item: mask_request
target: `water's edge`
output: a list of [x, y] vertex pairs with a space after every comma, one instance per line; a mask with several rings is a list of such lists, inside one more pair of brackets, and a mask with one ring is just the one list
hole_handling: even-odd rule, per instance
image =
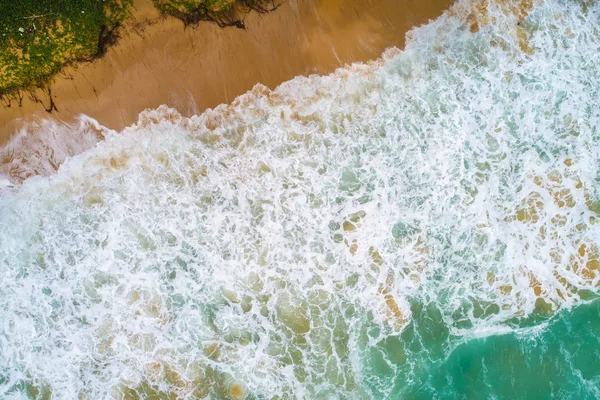
[[60, 161], [29, 168], [26, 160], [15, 158], [13, 176], [40, 175], [3, 184], [0, 191], [0, 392], [6, 398], [133, 398], [153, 396], [228, 398], [390, 398], [517, 397], [596, 398], [600, 393], [599, 351], [600, 209], [600, 66], [600, 7], [597, 3], [551, 0], [530, 5], [526, 2], [491, 4], [460, 2], [436, 21], [411, 32], [405, 51], [390, 50], [377, 62], [353, 65], [328, 76], [297, 77], [272, 91], [261, 85], [232, 102], [188, 119], [166, 106], [140, 114], [139, 122], [117, 134], [82, 116], [75, 130], [83, 153], [68, 159], [50, 143], [40, 151]]

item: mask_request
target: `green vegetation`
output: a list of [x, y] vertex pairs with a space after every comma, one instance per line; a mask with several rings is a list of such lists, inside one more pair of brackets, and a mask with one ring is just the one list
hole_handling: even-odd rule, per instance
[[240, 28], [244, 28], [242, 16], [250, 10], [255, 10], [259, 12], [268, 12], [274, 10], [278, 6], [275, 0], [152, 0], [155, 7], [164, 14], [178, 18], [186, 24], [194, 24], [204, 20], [214, 22], [221, 26], [235, 26]]
[[134, 0], [0, 0], [0, 96], [12, 93], [20, 89], [41, 86], [65, 65], [77, 61], [90, 60], [103, 54], [107, 46], [115, 40], [115, 30], [125, 19]]
[[[117, 38], [117, 29], [128, 17], [135, 0], [0, 0], [0, 98], [21, 98], [21, 90], [25, 90], [46, 87], [49, 80], [66, 65], [80, 61], [90, 61], [103, 55], [106, 50]], [[277, 7], [275, 0], [153, 0], [155, 7], [164, 15], [169, 15], [179, 19], [187, 25], [196, 23], [203, 20], [215, 22], [221, 26], [231, 26], [244, 27], [242, 18], [250, 9], [265, 13]], [[51, 95], [49, 112], [54, 108]]]
[[206, 19], [211, 14], [219, 15], [230, 12], [233, 8], [237, 0], [153, 0], [154, 5], [162, 14], [174, 16], [187, 24], [197, 22], [202, 19]]

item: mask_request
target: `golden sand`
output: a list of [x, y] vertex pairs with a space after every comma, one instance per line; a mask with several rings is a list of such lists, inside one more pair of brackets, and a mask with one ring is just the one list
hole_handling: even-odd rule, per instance
[[50, 100], [47, 90], [38, 90], [34, 96], [24, 95], [21, 101], [3, 102], [0, 107], [0, 146], [26, 121], [49, 117], [68, 122], [81, 113], [91, 116], [107, 127], [119, 130], [137, 121], [139, 112], [165, 104], [174, 107], [187, 116], [201, 112], [207, 108], [230, 102], [237, 96], [249, 90], [258, 82], [271, 88], [298, 75], [325, 74], [348, 63], [376, 59], [387, 48], [392, 46], [403, 47], [406, 30], [437, 17], [452, 4], [452, 0], [286, 0], [276, 11], [269, 14], [250, 13], [245, 20], [246, 30], [231, 28], [223, 29], [212, 23], [201, 23], [197, 26], [184, 28], [181, 22], [173, 18], [162, 18], [151, 4], [151, 0], [136, 0], [135, 16], [121, 31], [121, 38], [102, 59], [68, 68], [56, 77], [51, 85], [52, 100], [58, 111], [49, 114]]
[[234, 383], [229, 388], [229, 396], [234, 399], [240, 399], [244, 397], [244, 390], [242, 386], [240, 384]]

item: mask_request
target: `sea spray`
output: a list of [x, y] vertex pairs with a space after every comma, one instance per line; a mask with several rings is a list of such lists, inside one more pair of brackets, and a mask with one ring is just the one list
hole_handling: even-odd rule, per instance
[[[600, 155], [599, 11], [597, 3], [556, 1], [522, 5], [460, 2], [438, 20], [412, 31], [405, 51], [389, 50], [380, 61], [343, 68], [328, 76], [299, 77], [272, 91], [260, 85], [229, 104], [188, 119], [166, 106], [142, 113], [138, 123], [64, 163], [55, 174], [4, 187], [0, 205], [0, 265], [2, 269], [0, 292], [0, 383], [4, 396], [75, 398], [201, 397], [218, 398], [429, 398], [435, 395], [473, 394], [454, 368], [463, 348], [501, 335], [518, 340], [509, 362], [522, 362], [522, 372], [537, 365], [516, 356], [523, 340], [547, 337], [561, 347], [552, 329], [573, 335], [566, 325], [571, 307], [594, 309], [599, 285]], [[578, 367], [582, 374], [563, 372], [580, 350], [564, 347], [565, 360], [546, 352], [557, 367], [544, 376], [560, 394], [570, 390], [584, 398], [596, 395], [599, 370]], [[524, 375], [470, 374], [486, 396], [532, 393]], [[598, 355], [593, 325], [583, 339], [592, 354]]]
[[55, 173], [58, 168], [66, 159], [90, 149], [99, 141], [104, 139], [111, 131], [92, 118], [82, 114], [76, 117], [74, 121], [70, 123], [49, 119], [41, 119], [26, 123], [10, 138], [9, 142], [0, 149], [0, 175], [14, 184], [20, 183], [33, 176], [47, 176]]

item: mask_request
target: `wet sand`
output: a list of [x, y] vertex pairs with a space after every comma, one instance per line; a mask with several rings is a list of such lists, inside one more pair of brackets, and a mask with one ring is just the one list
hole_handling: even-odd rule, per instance
[[123, 27], [120, 40], [102, 59], [68, 68], [57, 76], [51, 85], [52, 97], [58, 112], [46, 113], [50, 103], [47, 92], [37, 91], [42, 103], [25, 95], [20, 106], [16, 102], [0, 105], [0, 146], [25, 123], [42, 118], [68, 122], [81, 113], [91, 116], [107, 127], [119, 130], [137, 121], [138, 114], [146, 108], [155, 108], [163, 104], [174, 107], [187, 116], [201, 112], [207, 108], [230, 102], [237, 96], [249, 90], [258, 82], [271, 88], [298, 75], [326, 74], [348, 63], [374, 59], [391, 46], [403, 47], [405, 34], [411, 27], [420, 25], [438, 16], [452, 4], [453, 0], [287, 0], [274, 12], [267, 14], [252, 12], [245, 19], [246, 30], [220, 27], [203, 21], [198, 26], [185, 28], [179, 20], [161, 17], [148, 0], [136, 0], [135, 18]]

